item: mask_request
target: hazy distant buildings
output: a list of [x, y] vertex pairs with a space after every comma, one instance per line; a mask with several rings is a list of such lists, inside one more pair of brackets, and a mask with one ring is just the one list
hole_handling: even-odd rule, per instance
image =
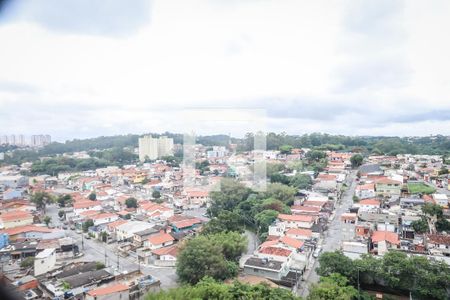
[[139, 159], [143, 162], [146, 158], [152, 160], [159, 158], [163, 156], [173, 155], [173, 151], [174, 147], [173, 139], [165, 136], [162, 136], [158, 138], [154, 138], [151, 136], [145, 136], [139, 139]]
[[50, 135], [32, 135], [30, 145], [33, 147], [41, 147], [47, 145], [51, 143], [51, 139]]
[[21, 135], [4, 135], [0, 136], [0, 145], [11, 145], [21, 147], [27, 146], [36, 147], [42, 147], [47, 145], [51, 143], [51, 136], [49, 135], [33, 135], [29, 138], [27, 138], [23, 135], [19, 134]]

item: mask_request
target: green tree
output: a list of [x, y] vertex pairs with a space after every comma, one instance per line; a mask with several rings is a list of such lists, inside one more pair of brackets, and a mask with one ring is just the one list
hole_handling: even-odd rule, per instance
[[23, 268], [29, 268], [33, 266], [34, 264], [34, 257], [28, 257], [24, 259], [23, 259], [20, 264], [20, 267]]
[[51, 221], [51, 218], [49, 216], [45, 216], [43, 220], [47, 227], [48, 227]]
[[156, 190], [152, 192], [152, 198], [157, 199], [159, 199], [161, 197], [161, 193], [158, 191]]
[[240, 215], [234, 212], [226, 211], [221, 211], [217, 217], [211, 219], [208, 223], [204, 225], [202, 232], [204, 234], [210, 234], [219, 233], [225, 231], [230, 231], [243, 232], [242, 223], [242, 219]]
[[269, 198], [277, 199], [290, 206], [293, 203], [295, 194], [296, 194], [296, 189], [292, 187], [278, 183], [272, 183], [267, 185], [267, 189], [264, 193], [263, 191], [260, 195], [260, 198], [266, 199]]
[[104, 269], [106, 267], [104, 263], [97, 261], [96, 264], [96, 269], [99, 270]]
[[64, 216], [65, 216], [65, 214], [64, 210], [59, 210], [58, 213], [58, 217], [61, 218]]
[[107, 232], [103, 231], [102, 231], [100, 235], [100, 240], [105, 243], [107, 242], [108, 236]]
[[130, 197], [125, 200], [125, 204], [127, 208], [137, 208], [137, 199], [133, 198], [135, 197]]
[[310, 162], [315, 161], [317, 162], [321, 160], [322, 159], [326, 158], [326, 153], [322, 151], [316, 150], [311, 150], [306, 153], [306, 157]]
[[358, 295], [358, 291], [352, 286], [348, 285], [348, 281], [347, 278], [337, 273], [333, 273], [326, 277], [321, 277], [319, 283], [313, 286], [307, 299], [310, 300], [350, 300], [355, 299]]
[[176, 271], [181, 281], [187, 283], [194, 284], [200, 281], [203, 277], [208, 276], [218, 280], [223, 280], [236, 274], [230, 274], [227, 262], [224, 257], [221, 246], [215, 243], [207, 236], [198, 236], [187, 241], [185, 245], [180, 250], [177, 261], [177, 269]]
[[422, 211], [426, 220], [428, 224], [429, 232], [432, 233], [436, 231], [436, 222], [443, 217], [443, 212], [442, 207], [436, 204], [428, 203], [424, 203], [426, 204], [422, 206]]
[[285, 170], [285, 165], [281, 163], [267, 163], [266, 168], [266, 174], [268, 178], [272, 178], [270, 177], [275, 174], [279, 174], [281, 172]]
[[92, 201], [95, 201], [97, 198], [96, 193], [93, 192], [89, 194], [88, 199]]
[[291, 145], [283, 145], [279, 147], [280, 153], [283, 154], [290, 154], [293, 148]]
[[246, 251], [247, 247], [247, 240], [245, 236], [237, 232], [230, 231], [232, 232], [223, 232], [215, 234], [209, 236], [209, 239], [215, 244], [221, 246], [221, 251], [224, 256], [226, 260], [230, 261], [237, 262], [242, 253]]
[[84, 232], [88, 232], [89, 227], [95, 226], [94, 225], [94, 223], [92, 219], [90, 219], [86, 220], [84, 223], [83, 221], [82, 228]]
[[346, 277], [351, 283], [355, 282], [357, 274], [355, 265], [351, 259], [347, 257], [340, 251], [335, 251], [333, 252], [326, 252], [322, 253], [319, 257], [319, 266], [316, 270], [317, 274], [325, 277], [330, 276], [334, 273], [338, 273]]
[[32, 202], [37, 206], [35, 207], [44, 211], [44, 214], [46, 210], [46, 206], [54, 202], [54, 198], [49, 193], [45, 192], [35, 192], [31, 197], [31, 202]]
[[69, 194], [64, 194], [66, 195], [62, 195], [58, 196], [57, 201], [60, 207], [64, 207], [69, 206], [72, 204], [73, 200], [71, 195]]
[[232, 179], [226, 178], [221, 181], [221, 187], [220, 191], [214, 191], [210, 193], [211, 204], [208, 210], [209, 214], [213, 217], [218, 216], [218, 214], [224, 210], [233, 211], [239, 204], [247, 199], [252, 192], [251, 189], [247, 188], [242, 184]]
[[277, 173], [273, 174], [268, 178], [270, 178], [270, 182], [275, 183], [289, 184], [290, 182], [290, 178], [287, 176], [283, 174]]
[[297, 174], [291, 178], [289, 184], [290, 185], [298, 189], [307, 189], [311, 188], [312, 184], [313, 184], [312, 179], [309, 175], [303, 174]]
[[412, 222], [411, 225], [415, 232], [421, 234], [426, 233], [428, 230], [428, 224], [426, 220], [423, 219], [425, 218], [422, 218], [418, 220]]
[[350, 161], [353, 168], [356, 168], [362, 165], [363, 160], [363, 156], [360, 154], [355, 154], [351, 156]]
[[301, 300], [301, 298], [294, 296], [289, 290], [280, 288], [272, 288], [268, 285], [262, 284], [253, 285], [245, 284], [235, 281], [231, 284], [220, 283], [209, 277], [205, 277], [195, 285], [184, 285], [176, 288], [168, 289], [156, 292], [152, 292], [146, 295], [145, 300], [173, 300], [196, 299], [205, 299], [230, 300], [234, 299], [251, 300]]
[[276, 219], [278, 215], [278, 211], [272, 210], [265, 210], [255, 215], [254, 219], [255, 219], [257, 227], [257, 232], [260, 237], [260, 238], [264, 238], [266, 232], [267, 233], [268, 232], [268, 228]]

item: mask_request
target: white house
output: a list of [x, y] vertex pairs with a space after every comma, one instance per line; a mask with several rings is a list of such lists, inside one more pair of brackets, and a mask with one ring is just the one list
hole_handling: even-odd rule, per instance
[[287, 228], [305, 228], [310, 229], [318, 219], [316, 216], [304, 215], [297, 215], [279, 214], [278, 217], [279, 220], [284, 223]]
[[119, 219], [119, 217], [117, 214], [111, 213], [101, 213], [91, 217], [91, 218], [93, 221], [95, 226], [96, 226], [113, 222]]
[[449, 203], [448, 198], [446, 194], [433, 194], [432, 196], [434, 201], [439, 205], [443, 207], [447, 207]]
[[150, 236], [148, 239], [144, 241], [143, 246], [148, 248], [152, 250], [168, 246], [173, 244], [174, 240], [174, 238], [169, 234], [163, 231], [162, 232]]
[[35, 256], [34, 265], [34, 275], [37, 276], [44, 274], [54, 269], [56, 264], [56, 249], [54, 248], [48, 248], [39, 253]]

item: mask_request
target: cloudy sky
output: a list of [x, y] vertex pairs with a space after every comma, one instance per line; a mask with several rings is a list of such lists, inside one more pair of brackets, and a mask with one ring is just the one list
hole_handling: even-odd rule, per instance
[[116, 134], [195, 130], [200, 133], [230, 133], [238, 135], [255, 128], [299, 134], [311, 132], [323, 132], [353, 135], [409, 135], [450, 134], [450, 0], [418, 1], [375, 0], [371, 1], [340, 1], [318, 0], [313, 1], [217, 0], [206, 1], [140, 0], [15, 0], [3, 5], [0, 12], [0, 134], [24, 134], [49, 133], [57, 140]]

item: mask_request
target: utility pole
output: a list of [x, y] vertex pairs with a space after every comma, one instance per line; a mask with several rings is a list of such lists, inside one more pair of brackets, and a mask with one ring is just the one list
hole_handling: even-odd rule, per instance
[[82, 248], [84, 251], [84, 236], [83, 229], [81, 233], [82, 241]]
[[107, 266], [107, 258], [106, 247], [105, 249], [105, 254], [104, 252], [105, 260], [105, 266]]
[[117, 268], [119, 272], [119, 251], [117, 251]]

